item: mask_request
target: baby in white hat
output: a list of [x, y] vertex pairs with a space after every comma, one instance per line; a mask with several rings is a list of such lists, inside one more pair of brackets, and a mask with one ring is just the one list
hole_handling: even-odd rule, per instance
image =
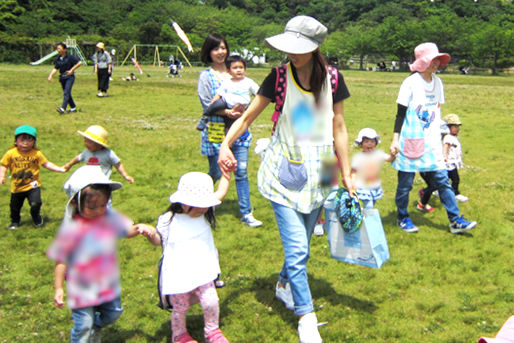
[[373, 208], [377, 200], [383, 197], [383, 190], [381, 186], [380, 173], [383, 162], [391, 162], [394, 158], [394, 156], [376, 148], [380, 141], [380, 137], [374, 129], [370, 128], [363, 128], [359, 133], [355, 142], [363, 150], [352, 157], [351, 167], [352, 169], [351, 173], [353, 181], [356, 187], [359, 200], [363, 202], [364, 208]]
[[100, 166], [104, 174], [109, 178], [111, 177], [112, 167], [115, 167], [122, 176], [125, 179], [131, 183], [134, 183], [134, 178], [128, 174], [119, 157], [110, 149], [108, 147], [107, 141], [108, 133], [102, 126], [96, 125], [92, 125], [85, 130], [87, 131], [77, 131], [77, 133], [83, 136], [86, 149], [76, 156], [64, 166], [65, 170], [67, 171], [74, 165], [80, 162], [84, 162], [88, 165], [96, 165]]
[[145, 227], [140, 231], [153, 245], [161, 245], [163, 249], [163, 255], [159, 280], [161, 301], [164, 307], [169, 306], [164, 303], [169, 302], [173, 308], [171, 316], [172, 336], [172, 343], [187, 342], [198, 342], [189, 335], [186, 326], [186, 315], [190, 306], [199, 301], [204, 312], [204, 336], [207, 343], [229, 343], [219, 328], [219, 303], [214, 281], [220, 273], [217, 250], [215, 246], [211, 230], [215, 227], [214, 207], [220, 204], [228, 192], [229, 180], [223, 176], [215, 193], [212, 178], [207, 174], [199, 172], [190, 172], [180, 178], [177, 191], [169, 197], [170, 205], [166, 211], [158, 218], [156, 229]]

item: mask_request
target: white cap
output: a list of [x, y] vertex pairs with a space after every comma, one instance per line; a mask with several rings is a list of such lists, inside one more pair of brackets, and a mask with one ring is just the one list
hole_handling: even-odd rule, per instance
[[100, 184], [109, 185], [112, 191], [122, 188], [122, 183], [111, 181], [101, 170], [100, 166], [87, 165], [79, 168], [72, 174], [64, 184], [63, 188], [69, 198], [68, 202], [65, 209], [65, 218], [71, 218], [74, 212], [74, 208], [71, 201], [81, 190], [90, 185], [95, 184]]
[[215, 197], [214, 192], [213, 180], [209, 175], [201, 172], [190, 172], [183, 175], [180, 179], [176, 192], [169, 197], [169, 201], [172, 203], [179, 203], [195, 207], [206, 208], [218, 205], [222, 202]]
[[360, 129], [357, 139], [356, 138], [355, 141], [357, 144], [362, 144], [363, 138], [374, 139], [376, 139], [378, 145], [381, 142], [378, 134], [374, 129], [370, 128], [365, 128], [361, 130]]

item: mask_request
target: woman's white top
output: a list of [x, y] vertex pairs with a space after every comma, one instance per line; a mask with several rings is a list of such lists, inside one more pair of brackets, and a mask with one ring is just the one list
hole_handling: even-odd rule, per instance
[[204, 216], [193, 218], [186, 214], [176, 214], [172, 217], [171, 212], [167, 212], [159, 217], [157, 225], [157, 230], [161, 237], [163, 244], [163, 261], [161, 273], [162, 279], [162, 294], [179, 294], [188, 292], [215, 279], [220, 272], [217, 252], [214, 242], [210, 225]]

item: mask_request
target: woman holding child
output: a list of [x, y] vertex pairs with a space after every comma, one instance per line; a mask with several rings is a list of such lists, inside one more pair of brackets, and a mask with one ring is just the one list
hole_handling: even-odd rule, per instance
[[[210, 67], [200, 73], [198, 84], [198, 95], [204, 112], [212, 101], [223, 81], [230, 78], [225, 62], [230, 53], [228, 44], [221, 34], [214, 33], [209, 35], [204, 42], [201, 52], [201, 60]], [[239, 117], [242, 111], [241, 107], [236, 105], [231, 109], [227, 109], [217, 115], [210, 116], [202, 119], [197, 128], [201, 131], [201, 154], [207, 156], [209, 163], [209, 174], [215, 182], [221, 177], [221, 172], [217, 164], [219, 149], [226, 130], [224, 120], [224, 116], [235, 119]], [[247, 173], [248, 157], [248, 150], [253, 136], [246, 130], [241, 136], [231, 144], [230, 148], [239, 165], [235, 171], [235, 178], [238, 201], [242, 222], [251, 227], [257, 227], [263, 224], [254, 218], [250, 201], [250, 193]]]
[[264, 154], [258, 174], [258, 187], [263, 196], [270, 200], [281, 236], [285, 258], [276, 288], [276, 297], [299, 316], [298, 333], [301, 343], [318, 343], [322, 341], [317, 326], [317, 321], [308, 282], [306, 264], [309, 257], [309, 242], [323, 202], [327, 195], [331, 185], [322, 183], [322, 162], [334, 157], [334, 146], [341, 163], [343, 182], [347, 188], [353, 190], [349, 164], [348, 136], [344, 119], [343, 101], [350, 96], [341, 74], [328, 66], [319, 49], [327, 34], [327, 28], [312, 17], [296, 16], [287, 23], [284, 33], [265, 39], [268, 45], [287, 54], [290, 61], [286, 66], [275, 68], [264, 81], [256, 97], [242, 116], [233, 124], [220, 147], [218, 163], [223, 173], [235, 171], [239, 163], [229, 147], [240, 137], [244, 137], [247, 129], [271, 102], [280, 99], [281, 108], [279, 112], [271, 142]]

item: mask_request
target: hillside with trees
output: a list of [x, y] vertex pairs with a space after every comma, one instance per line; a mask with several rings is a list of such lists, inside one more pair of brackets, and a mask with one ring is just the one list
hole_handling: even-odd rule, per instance
[[401, 61], [404, 67], [411, 57], [414, 46], [423, 41], [432, 41], [437, 43], [442, 51], [448, 51], [455, 57], [453, 61], [471, 66], [496, 69], [514, 66], [514, 7], [509, 0], [285, 0], [84, 0], [0, 0], [0, 62], [26, 63], [38, 58], [57, 42], [65, 39], [69, 35], [87, 47], [86, 56], [94, 47], [94, 43], [100, 40], [126, 54], [133, 43], [162, 44], [175, 44], [184, 46], [170, 25], [171, 20], [178, 22], [189, 37], [196, 51], [187, 57], [198, 62], [199, 49], [207, 33], [218, 32], [226, 36], [233, 50], [252, 49], [266, 53], [271, 60], [282, 59], [281, 55], [265, 47], [262, 40], [266, 37], [281, 32], [288, 19], [297, 14], [304, 14], [314, 16], [329, 28], [329, 35], [323, 49], [324, 55], [337, 57], [343, 61], [356, 57], [357, 65], [366, 56]]

